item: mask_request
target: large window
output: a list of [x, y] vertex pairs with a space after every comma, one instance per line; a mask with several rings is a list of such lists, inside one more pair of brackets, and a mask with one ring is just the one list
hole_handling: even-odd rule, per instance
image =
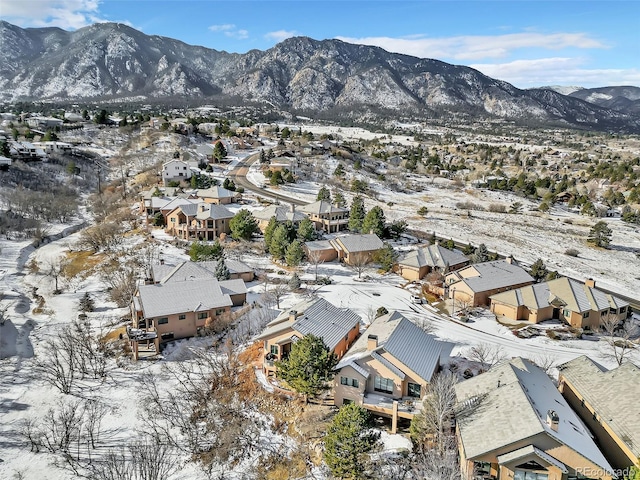
[[184, 314], [180, 314], [178, 317], [179, 320], [184, 320], [186, 319], [186, 315]]
[[392, 379], [383, 378], [383, 377], [376, 376], [374, 380], [374, 390], [379, 392], [388, 393], [393, 393], [394, 389], [394, 383]]
[[270, 348], [270, 353], [274, 355], [278, 355], [279, 351], [279, 346], [277, 345], [271, 345]]
[[359, 381], [356, 379], [340, 376], [340, 381], [341, 385], [343, 385], [355, 387], [359, 387]]
[[519, 470], [515, 470], [513, 478], [515, 480], [548, 480], [548, 474], [538, 473], [533, 472], [529, 471]]
[[162, 317], [157, 320], [157, 324], [159, 325], [164, 324], [168, 324], [168, 318], [166, 317]]
[[409, 382], [408, 385], [408, 396], [419, 398], [421, 397], [421, 385], [419, 384]]
[[199, 312], [197, 318], [200, 320], [206, 319], [208, 316], [208, 312]]

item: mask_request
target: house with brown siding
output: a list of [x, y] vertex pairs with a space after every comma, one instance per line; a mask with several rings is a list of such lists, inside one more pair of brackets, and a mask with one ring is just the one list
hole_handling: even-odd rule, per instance
[[344, 355], [353, 342], [358, 338], [360, 330], [360, 317], [350, 309], [336, 307], [321, 297], [298, 304], [288, 311], [284, 312], [268, 324], [266, 329], [257, 339], [263, 341], [263, 370], [268, 375], [275, 374], [276, 370], [275, 362], [288, 358], [292, 345], [303, 336], [310, 334], [320, 337], [328, 348], [340, 358]]
[[595, 436], [603, 452], [613, 467], [622, 470], [634, 465], [640, 468], [640, 368], [632, 363], [626, 363], [609, 371], [584, 355], [559, 366], [559, 389], [565, 399]]
[[470, 260], [460, 251], [456, 249], [452, 250], [447, 249], [437, 243], [412, 250], [402, 255], [395, 267], [395, 271], [404, 278], [411, 281], [417, 281], [421, 279], [430, 272], [435, 271], [445, 273], [459, 269], [469, 264]]
[[449, 274], [445, 278], [445, 284], [448, 289], [448, 297], [454, 301], [465, 301], [474, 306], [484, 305], [488, 306], [490, 302], [490, 296], [505, 291], [532, 284], [536, 281], [525, 270], [508, 259], [474, 264]]
[[461, 471], [465, 480], [480, 478], [500, 480], [566, 480], [580, 478], [612, 480], [612, 467], [596, 444], [591, 434], [545, 372], [527, 359], [515, 358], [498, 364], [485, 373], [456, 384], [456, 432], [459, 448]]
[[195, 196], [205, 202], [220, 205], [235, 203], [241, 198], [241, 194], [229, 190], [220, 186], [213, 186], [206, 189], [200, 189], [196, 190]]
[[337, 237], [329, 241], [336, 251], [338, 259], [349, 265], [353, 265], [364, 262], [366, 263], [371, 262], [375, 253], [384, 247], [382, 240], [375, 234], [352, 234]]
[[419, 411], [426, 387], [440, 367], [440, 358], [445, 343], [436, 340], [396, 310], [375, 319], [335, 368], [334, 393], [335, 406], [340, 406], [346, 403], [355, 403], [376, 414], [392, 418], [392, 432], [395, 433], [399, 418], [411, 419]]
[[322, 200], [300, 207], [299, 211], [306, 214], [314, 223], [317, 230], [321, 230], [327, 233], [336, 233], [347, 228], [349, 215], [349, 209], [335, 206], [329, 202]]
[[552, 319], [564, 320], [573, 327], [597, 329], [604, 318], [612, 318], [618, 321], [624, 320], [630, 312], [629, 303], [619, 298], [595, 288], [595, 281], [589, 279], [584, 283], [565, 277], [549, 281], [523, 287], [491, 296], [491, 311], [496, 314], [516, 321], [523, 320], [535, 323]]

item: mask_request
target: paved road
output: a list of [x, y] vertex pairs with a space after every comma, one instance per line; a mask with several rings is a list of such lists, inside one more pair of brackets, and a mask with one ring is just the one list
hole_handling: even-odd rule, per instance
[[299, 206], [308, 204], [308, 202], [281, 194], [273, 191], [258, 187], [249, 181], [246, 177], [250, 166], [254, 163], [259, 160], [260, 155], [257, 153], [239, 161], [235, 168], [229, 172], [229, 176], [233, 181], [236, 186], [242, 186], [247, 191], [251, 191], [262, 197], [271, 198], [279, 202], [284, 202], [293, 204]]

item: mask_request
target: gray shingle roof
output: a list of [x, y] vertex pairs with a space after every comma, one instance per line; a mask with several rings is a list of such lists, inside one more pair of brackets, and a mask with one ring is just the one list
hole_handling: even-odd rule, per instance
[[205, 279], [195, 282], [178, 282], [163, 284], [144, 285], [139, 287], [139, 299], [145, 317], [149, 318], [174, 314], [206, 310], [231, 306], [232, 302], [228, 294], [223, 293], [219, 282], [215, 279]]
[[457, 272], [459, 278], [470, 287], [473, 292], [482, 292], [521, 284], [529, 282], [533, 283], [535, 280], [521, 267], [503, 260], [494, 261], [476, 264], [463, 268]]
[[460, 250], [449, 250], [437, 244], [433, 244], [407, 252], [402, 259], [398, 261], [399, 264], [417, 268], [427, 266], [433, 268], [445, 268], [449, 266], [457, 265], [470, 261]]
[[206, 189], [198, 189], [196, 192], [196, 196], [200, 198], [212, 198], [217, 199], [233, 197], [237, 194], [223, 187], [219, 186], [213, 186]]
[[329, 202], [322, 200], [306, 205], [302, 206], [298, 209], [305, 213], [312, 214], [316, 214], [345, 213], [349, 212], [349, 210], [345, 208], [337, 207], [333, 205]]
[[225, 207], [221, 205], [212, 204], [204, 202], [198, 204], [197, 209], [196, 218], [200, 220], [213, 219], [228, 219], [233, 218], [234, 214]]
[[293, 211], [289, 208], [281, 205], [271, 205], [263, 209], [252, 213], [257, 220], [269, 221], [274, 216], [277, 222], [293, 221], [294, 223], [299, 222], [308, 217], [304, 213], [297, 211]]
[[304, 242], [304, 246], [310, 251], [317, 251], [330, 250], [334, 248], [330, 241], [326, 240], [319, 240], [315, 241]]
[[373, 234], [355, 234], [351, 235], [346, 235], [335, 238], [336, 243], [340, 243], [344, 250], [350, 253], [374, 251], [378, 250], [384, 247], [383, 243], [377, 235]]

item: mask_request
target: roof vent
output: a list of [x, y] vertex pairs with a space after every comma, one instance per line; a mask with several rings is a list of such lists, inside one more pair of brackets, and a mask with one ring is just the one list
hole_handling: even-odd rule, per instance
[[549, 410], [547, 413], [547, 423], [550, 428], [554, 431], [558, 432], [559, 418], [557, 412], [553, 410]]

